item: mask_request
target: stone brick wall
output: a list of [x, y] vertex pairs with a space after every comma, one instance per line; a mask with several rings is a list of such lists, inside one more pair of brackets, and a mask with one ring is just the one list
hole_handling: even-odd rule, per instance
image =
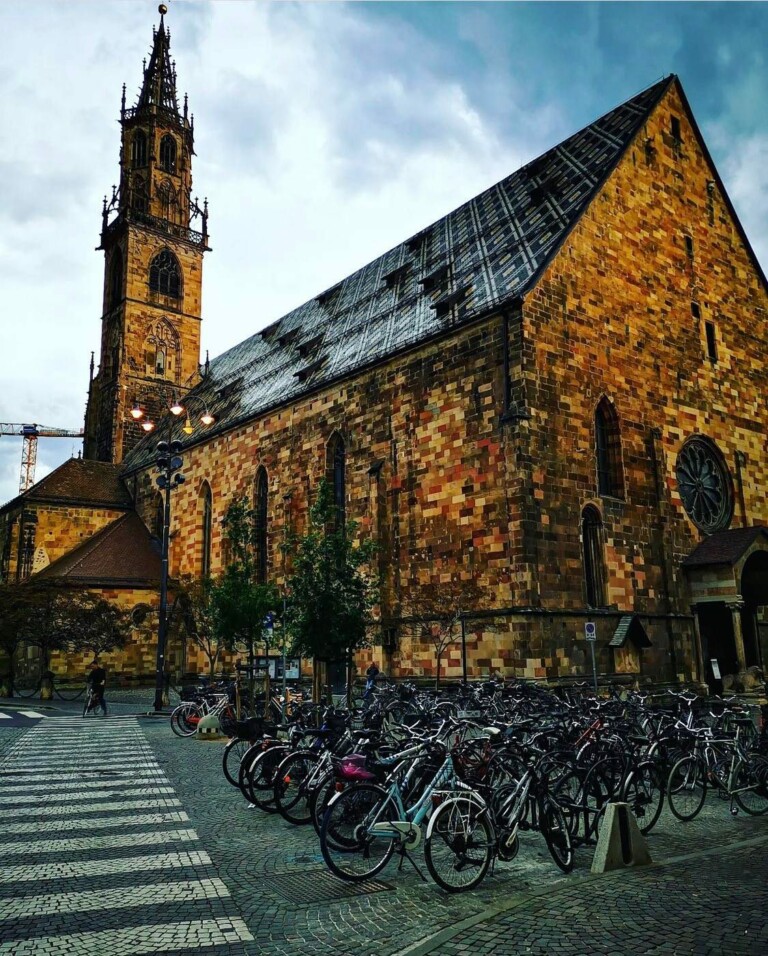
[[[587, 502], [598, 507], [604, 526], [607, 601], [613, 615], [598, 618], [599, 668], [610, 673], [634, 666], [657, 677], [690, 676], [693, 668], [689, 595], [679, 564], [700, 538], [684, 513], [676, 488], [675, 460], [683, 441], [693, 432], [704, 433], [717, 443], [733, 471], [736, 452], [742, 453], [744, 515], [738, 503], [734, 521], [765, 522], [764, 413], [766, 292], [742, 245], [673, 86], [524, 304], [460, 330], [446, 327], [446, 337], [259, 418], [216, 439], [195, 443], [185, 451], [186, 484], [173, 492], [172, 573], [199, 573], [202, 534], [200, 497], [204, 481], [212, 488], [214, 517], [212, 570], [222, 568], [221, 519], [234, 496], [252, 495], [256, 470], [263, 464], [269, 476], [269, 568], [277, 584], [284, 580], [285, 560], [280, 549], [287, 527], [301, 531], [316, 484], [327, 469], [326, 445], [337, 430], [346, 444], [348, 513], [360, 522], [360, 534], [378, 537], [384, 628], [358, 662], [363, 666], [373, 657], [396, 674], [434, 674], [434, 648], [420, 633], [397, 622], [412, 613], [422, 584], [442, 585], [449, 596], [460, 580], [480, 587], [479, 607], [511, 610], [492, 626], [471, 621], [466, 629], [470, 673], [493, 671], [532, 677], [590, 673], [583, 633], [585, 598], [580, 516]], [[622, 497], [600, 497], [596, 485], [594, 412], [603, 394], [614, 404], [620, 424], [624, 490]], [[621, 612], [639, 611], [654, 647], [637, 656], [630, 649], [618, 655], [607, 646]], [[137, 484], [139, 508], [146, 521], [156, 508], [151, 476], [144, 472]], [[706, 359], [705, 320], [715, 321], [719, 359]], [[452, 677], [462, 672], [459, 645], [447, 650], [443, 669]], [[571, 616], [511, 614], [528, 607], [575, 613]], [[672, 113], [681, 120], [682, 140], [678, 147], [668, 133]], [[509, 343], [509, 368], [505, 374], [504, 335]], [[699, 303], [701, 319], [692, 316], [691, 301]], [[694, 239], [690, 256], [684, 236]]]
[[[123, 515], [125, 511], [114, 509], [95, 509], [84, 506], [60, 505], [32, 502], [26, 506], [25, 511], [34, 513], [37, 519], [35, 530], [35, 558], [33, 572], [41, 570], [64, 555]], [[0, 528], [0, 552], [4, 551], [6, 535], [11, 535], [8, 547], [8, 568], [7, 581], [15, 581], [18, 559], [18, 542], [19, 526], [18, 511], [11, 511], [6, 515]]]

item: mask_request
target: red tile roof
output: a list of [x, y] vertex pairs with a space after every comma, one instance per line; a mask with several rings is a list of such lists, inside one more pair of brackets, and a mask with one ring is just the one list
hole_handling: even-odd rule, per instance
[[137, 514], [132, 512], [121, 517], [37, 574], [35, 578], [44, 579], [92, 587], [159, 587], [161, 568], [160, 548], [157, 539], [153, 538]]
[[0, 508], [1, 513], [27, 502], [65, 503], [125, 509], [132, 508], [132, 499], [124, 482], [120, 477], [121, 465], [75, 458], [71, 458], [25, 492]]

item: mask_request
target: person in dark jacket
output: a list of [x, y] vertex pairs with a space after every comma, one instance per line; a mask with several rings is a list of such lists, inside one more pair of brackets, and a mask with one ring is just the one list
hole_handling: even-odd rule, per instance
[[106, 671], [96, 660], [91, 663], [91, 670], [87, 679], [87, 683], [92, 692], [92, 696], [91, 709], [95, 710], [99, 706], [103, 716], [107, 716], [107, 706], [104, 698], [106, 679]]
[[366, 699], [372, 695], [376, 680], [378, 678], [380, 671], [376, 663], [372, 662], [366, 670], [366, 684], [363, 698]]

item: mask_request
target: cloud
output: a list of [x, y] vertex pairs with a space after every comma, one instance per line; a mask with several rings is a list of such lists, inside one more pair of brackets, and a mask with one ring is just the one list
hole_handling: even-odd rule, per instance
[[[175, 2], [167, 17], [179, 78], [196, 118], [195, 194], [210, 196], [212, 251], [205, 261], [202, 343], [215, 356], [439, 217], [669, 71], [679, 73], [730, 194], [762, 262], [768, 264], [766, 157], [768, 76], [763, 39], [768, 28], [766, 4], [343, 3]], [[142, 58], [150, 53], [152, 8], [119, 0], [51, 2], [4, 6], [4, 55], [0, 70], [0, 181], [5, 189], [0, 211], [0, 277], [4, 286], [0, 349], [5, 365], [0, 417], [67, 427], [82, 423], [91, 349], [99, 350], [103, 254], [97, 252], [101, 198], [118, 179], [119, 105], [123, 80], [132, 104], [140, 87]], [[13, 497], [19, 475], [0, 439], [0, 499]], [[69, 456], [67, 441], [46, 445], [46, 466]]]

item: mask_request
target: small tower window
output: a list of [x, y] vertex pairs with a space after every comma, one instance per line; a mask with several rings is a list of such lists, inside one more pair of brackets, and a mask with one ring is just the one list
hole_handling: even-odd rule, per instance
[[713, 362], [717, 362], [718, 358], [717, 349], [715, 323], [711, 321], [705, 321], [705, 329], [707, 352], [708, 359]]
[[147, 164], [147, 137], [143, 130], [137, 130], [133, 136], [131, 144], [131, 164], [133, 168], [145, 167]]
[[201, 572], [202, 577], [206, 577], [210, 576], [211, 560], [212, 522], [212, 494], [210, 486], [206, 483], [204, 487], [202, 498], [202, 549]]
[[692, 260], [694, 256], [694, 243], [693, 238], [689, 235], [685, 235], [685, 247], [688, 258]]
[[119, 304], [122, 299], [123, 279], [122, 253], [118, 247], [113, 254], [111, 266], [109, 291], [108, 300], [108, 309], [113, 308]]
[[680, 119], [673, 115], [670, 119], [670, 126], [671, 134], [674, 144], [678, 147], [681, 143], [681, 126]]
[[166, 354], [164, 348], [157, 348], [155, 355], [155, 373], [158, 375], [165, 375], [166, 367]]
[[177, 148], [175, 139], [171, 135], [167, 134], [161, 139], [160, 150], [160, 167], [165, 171], [171, 173], [176, 173], [176, 164]]
[[327, 473], [332, 486], [335, 509], [335, 524], [337, 530], [343, 530], [346, 520], [346, 461], [345, 444], [340, 434], [336, 431], [330, 440], [327, 451]]
[[255, 494], [255, 535], [256, 557], [256, 578], [259, 583], [265, 583], [267, 579], [268, 563], [268, 537], [267, 532], [268, 510], [268, 477], [265, 469], [262, 465], [257, 471]]
[[691, 311], [692, 315], [695, 319], [699, 319], [701, 315], [700, 307], [698, 302], [692, 301], [691, 304]]
[[174, 298], [180, 298], [180, 271], [178, 263], [175, 257], [168, 249], [163, 249], [151, 262], [149, 273], [149, 285], [150, 291], [159, 293]]

